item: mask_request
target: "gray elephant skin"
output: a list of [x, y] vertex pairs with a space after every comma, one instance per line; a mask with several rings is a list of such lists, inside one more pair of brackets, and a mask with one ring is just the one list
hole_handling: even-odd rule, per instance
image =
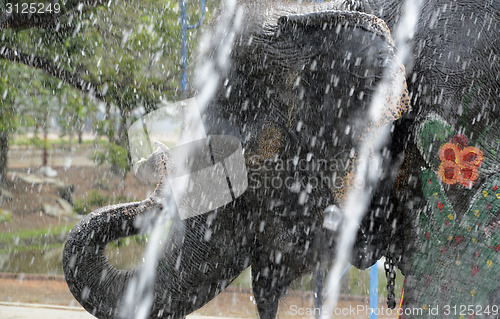
[[[244, 148], [250, 186], [245, 194], [231, 203], [212, 212], [184, 220], [174, 219], [166, 245], [156, 271], [150, 318], [182, 318], [210, 301], [246, 268], [251, 266], [253, 290], [260, 318], [275, 318], [280, 298], [294, 279], [333, 260], [337, 234], [323, 227], [325, 208], [340, 202], [363, 135], [368, 109], [378, 83], [384, 79], [406, 82], [408, 92], [402, 91], [387, 117], [392, 126], [391, 142], [381, 150], [383, 177], [372, 188], [372, 202], [361, 224], [351, 259], [353, 264], [364, 269], [383, 256], [391, 258], [404, 274], [411, 278], [418, 240], [417, 213], [425, 209], [421, 170], [429, 165], [419, 151], [415, 135], [418, 127], [428, 115], [434, 114], [459, 132], [465, 132], [470, 137], [484, 130], [500, 116], [499, 47], [500, 0], [424, 1], [413, 41], [410, 63], [398, 70], [383, 72], [395, 59], [396, 48], [390, 34], [402, 16], [403, 1], [368, 0], [309, 4], [274, 3], [254, 1], [237, 3], [245, 15], [231, 52], [231, 65], [219, 82], [215, 97], [202, 114], [208, 134], [224, 134], [238, 136]], [[70, 233], [63, 255], [64, 272], [70, 290], [83, 307], [98, 318], [118, 317], [124, 291], [137, 271], [118, 270], [108, 263], [104, 254], [105, 245], [119, 238], [137, 234], [140, 230], [139, 216], [153, 214], [164, 205], [158, 191], [145, 201], [104, 207], [86, 216]], [[448, 187], [445, 192], [459, 214], [465, 211], [470, 200], [460, 188]], [[494, 170], [478, 177], [477, 184], [499, 172]], [[410, 281], [408, 307], [419, 298], [416, 294], [412, 297]], [[440, 285], [438, 277], [433, 285]]]

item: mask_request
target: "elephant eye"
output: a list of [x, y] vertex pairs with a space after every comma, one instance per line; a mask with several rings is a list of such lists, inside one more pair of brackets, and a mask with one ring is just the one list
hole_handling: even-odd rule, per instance
[[253, 165], [258, 164], [270, 159], [274, 156], [280, 152], [284, 145], [284, 136], [281, 129], [276, 125], [272, 123], [267, 122], [259, 129], [255, 143], [253, 147], [253, 151], [246, 155], [248, 163], [246, 164]]
[[257, 151], [262, 157], [265, 160], [269, 159], [277, 153], [279, 152], [283, 145], [283, 135], [281, 131], [278, 127], [272, 123], [266, 123], [263, 127], [261, 132], [259, 134], [258, 147]]

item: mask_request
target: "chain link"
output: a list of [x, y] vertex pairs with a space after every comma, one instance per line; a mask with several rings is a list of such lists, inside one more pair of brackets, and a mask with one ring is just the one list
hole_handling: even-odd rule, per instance
[[394, 265], [393, 261], [391, 257], [386, 256], [386, 260], [384, 264], [384, 267], [387, 280], [387, 304], [390, 309], [394, 309], [396, 305], [395, 298], [395, 285], [396, 273], [394, 269]]

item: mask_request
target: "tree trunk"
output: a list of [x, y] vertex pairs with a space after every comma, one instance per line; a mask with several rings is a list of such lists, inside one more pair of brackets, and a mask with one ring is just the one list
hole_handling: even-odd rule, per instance
[[107, 136], [109, 142], [112, 143], [114, 142], [114, 120], [111, 115], [111, 105], [110, 103], [106, 103], [106, 115], [105, 120], [107, 120], [109, 124], [109, 126], [105, 132]]
[[43, 122], [44, 120], [43, 127], [44, 139], [43, 146], [42, 165], [43, 166], [47, 166], [48, 164], [48, 154], [47, 150], [48, 138], [48, 126], [47, 122], [48, 118], [47, 113], [44, 113], [44, 117]]
[[7, 164], [8, 156], [7, 158], [8, 152], [8, 132], [6, 131], [0, 131], [0, 187], [6, 184], [7, 180]]
[[47, 166], [48, 164], [48, 157], [47, 144], [48, 142], [47, 133], [45, 130], [44, 135], [43, 152], [42, 162], [42, 166]]
[[121, 146], [121, 147], [128, 148], [128, 131], [127, 133], [128, 127], [128, 119], [130, 115], [130, 112], [122, 109], [120, 109], [120, 125], [118, 133], [118, 139], [117, 144]]
[[82, 144], [82, 143], [83, 127], [83, 126], [79, 128], [78, 133], [78, 144]]
[[[133, 164], [132, 161], [132, 157], [130, 152], [128, 136], [128, 129], [129, 125], [128, 120], [130, 113], [129, 111], [120, 110], [121, 119], [120, 120], [120, 125], [118, 133], [118, 138], [117, 145], [121, 146], [127, 150], [127, 159], [130, 166], [131, 168]], [[124, 172], [123, 178], [125, 179], [126, 177], [126, 173], [128, 172]]]

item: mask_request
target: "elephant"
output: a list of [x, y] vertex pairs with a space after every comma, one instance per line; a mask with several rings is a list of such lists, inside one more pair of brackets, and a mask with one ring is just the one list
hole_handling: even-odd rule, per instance
[[[499, 46], [495, 44], [500, 22], [500, 0], [448, 0], [422, 1], [408, 63], [401, 65], [396, 55], [398, 50], [391, 36], [405, 9], [404, 2], [391, 0], [335, 1], [318, 4], [268, 3], [256, 0], [238, 2], [236, 6], [243, 16], [230, 51], [230, 65], [215, 65], [220, 72], [214, 95], [201, 115], [208, 135], [233, 135], [242, 142], [250, 187], [241, 197], [211, 212], [184, 220], [175, 216], [156, 271], [150, 318], [181, 318], [209, 302], [245, 269], [251, 266], [253, 291], [260, 318], [276, 318], [279, 301], [292, 281], [308, 271], [320, 268], [335, 258], [338, 231], [322, 227], [332, 206], [342, 208], [349, 187], [356, 187], [353, 177], [361, 141], [370, 141], [371, 129], [384, 125], [390, 127], [390, 140], [371, 151], [380, 158], [381, 177], [366, 186], [372, 199], [360, 224], [351, 256], [351, 263], [362, 270], [384, 256], [406, 276], [404, 308], [419, 307], [426, 311], [409, 317], [424, 318], [434, 315], [428, 310], [440, 305], [441, 315], [455, 315], [452, 305], [472, 305], [475, 311], [489, 309], [490, 316], [500, 293], [497, 288], [500, 239], [496, 230], [499, 224], [499, 140], [495, 128], [500, 117]], [[155, 216], [166, 206], [162, 180], [154, 193], [144, 201], [104, 207], [89, 214], [71, 231], [63, 252], [63, 268], [70, 291], [85, 309], [99, 318], [116, 318], [123, 303], [124, 291], [137, 272], [114, 269], [104, 257], [104, 248], [110, 241], [139, 233], [144, 216]], [[368, 111], [380, 84], [384, 81], [400, 89], [384, 92], [385, 109], [378, 122], [370, 124]], [[160, 176], [168, 175], [168, 151], [158, 150], [151, 161]], [[210, 60], [220, 48], [213, 44], [203, 57]]]

